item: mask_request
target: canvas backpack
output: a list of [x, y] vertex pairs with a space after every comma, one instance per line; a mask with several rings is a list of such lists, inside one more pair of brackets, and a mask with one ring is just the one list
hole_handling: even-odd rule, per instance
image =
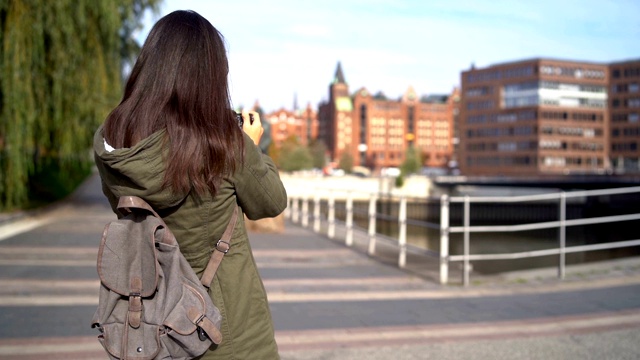
[[207, 290], [224, 255], [230, 249], [230, 241], [238, 214], [237, 206], [223, 235], [217, 244], [201, 279], [199, 279], [180, 251], [175, 237], [159, 215], [141, 197], [125, 196], [119, 199], [118, 208], [125, 216], [106, 225], [99, 248], [97, 263], [98, 274], [101, 282], [98, 307], [92, 321], [92, 327], [97, 327], [100, 331], [98, 338], [111, 359], [191, 359], [204, 353], [213, 344], [219, 344], [222, 340], [220, 329], [222, 318], [219, 310], [212, 302]]

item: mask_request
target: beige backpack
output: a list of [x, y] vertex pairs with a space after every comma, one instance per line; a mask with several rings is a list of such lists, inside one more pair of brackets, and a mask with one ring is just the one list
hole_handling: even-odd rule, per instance
[[140, 197], [126, 196], [119, 199], [118, 209], [127, 216], [111, 222], [105, 227], [98, 253], [97, 268], [101, 283], [98, 306], [92, 321], [92, 327], [97, 327], [101, 332], [98, 338], [111, 359], [189, 359], [201, 355], [214, 344], [220, 344], [222, 336], [219, 330], [222, 318], [219, 310], [212, 302], [207, 290], [224, 255], [229, 250], [231, 236], [237, 220], [238, 210], [236, 206], [231, 220], [213, 252], [203, 276], [199, 279], [180, 251], [175, 237], [158, 214]]

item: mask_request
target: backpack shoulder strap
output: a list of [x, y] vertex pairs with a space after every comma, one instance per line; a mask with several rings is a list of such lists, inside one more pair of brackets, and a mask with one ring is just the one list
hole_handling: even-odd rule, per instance
[[146, 201], [139, 197], [135, 196], [120, 196], [118, 203], [117, 208], [125, 214], [132, 212], [131, 208], [132, 209], [143, 209], [153, 214], [161, 223], [164, 227], [164, 234], [162, 239], [161, 239], [163, 243], [171, 245], [177, 244], [177, 240], [175, 238], [173, 234], [166, 224], [163, 219]]
[[[236, 204], [231, 218], [220, 240], [218, 240], [203, 274], [201, 278], [201, 282], [205, 287], [209, 288], [211, 283], [224, 256], [229, 250], [231, 246], [231, 242], [233, 231], [237, 222], [238, 212], [238, 207]], [[146, 210], [150, 212], [161, 221], [165, 228], [163, 242], [170, 244], [177, 242], [163, 220], [151, 206], [141, 198], [134, 196], [123, 196], [119, 198], [118, 209], [126, 212], [130, 212], [132, 208], [137, 208]]]
[[201, 282], [205, 287], [209, 288], [217, 270], [224, 256], [230, 249], [232, 236], [237, 220], [238, 214], [238, 207], [236, 204], [233, 214], [220, 240], [218, 240], [203, 274], [201, 278]]
[[144, 209], [152, 213], [156, 217], [162, 220], [162, 219], [150, 205], [145, 201], [141, 198], [136, 196], [120, 196], [117, 208], [129, 212], [131, 208], [137, 208]]

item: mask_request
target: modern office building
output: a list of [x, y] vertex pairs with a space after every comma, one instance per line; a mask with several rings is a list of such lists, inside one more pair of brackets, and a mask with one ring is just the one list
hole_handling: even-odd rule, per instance
[[365, 166], [376, 172], [385, 167], [397, 167], [401, 165], [409, 148], [414, 147], [420, 155], [424, 165], [432, 167], [446, 167], [453, 158], [453, 118], [459, 103], [459, 95], [456, 89], [449, 95], [420, 96], [411, 87], [398, 99], [389, 99], [381, 93], [372, 94], [365, 88], [361, 88], [351, 95], [339, 62], [334, 77], [329, 87], [329, 100], [321, 104], [318, 111], [319, 129], [318, 135], [325, 143], [329, 149], [331, 158], [337, 162], [346, 153], [352, 157], [355, 165]]
[[604, 64], [546, 59], [530, 59], [477, 69], [473, 66], [461, 74], [461, 102], [458, 128], [460, 140], [458, 160], [462, 175], [512, 176], [517, 175], [602, 174], [610, 168], [609, 155], [609, 115], [607, 109], [608, 67]]
[[610, 153], [612, 169], [616, 174], [640, 174], [640, 58], [636, 60], [612, 63], [609, 67], [610, 84], [609, 89], [609, 109], [611, 122], [610, 127]]

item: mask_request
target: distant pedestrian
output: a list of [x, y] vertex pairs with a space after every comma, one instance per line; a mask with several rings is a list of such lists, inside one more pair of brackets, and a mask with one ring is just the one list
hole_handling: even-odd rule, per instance
[[[115, 213], [118, 197], [129, 195], [141, 197], [156, 209], [176, 236], [182, 252], [197, 274], [201, 275], [236, 206], [251, 220], [277, 216], [285, 209], [287, 201], [286, 193], [274, 162], [256, 147], [264, 131], [258, 113], [242, 113], [242, 130], [230, 103], [227, 79], [228, 63], [222, 35], [203, 17], [193, 11], [175, 11], [160, 19], [152, 29], [131, 72], [121, 102], [109, 115], [94, 137], [95, 160], [101, 177], [103, 190]], [[272, 321], [264, 287], [253, 258], [243, 217], [241, 215], [233, 233], [231, 249], [222, 262], [208, 293], [223, 315], [222, 344], [206, 353], [201, 359], [279, 359]]]

